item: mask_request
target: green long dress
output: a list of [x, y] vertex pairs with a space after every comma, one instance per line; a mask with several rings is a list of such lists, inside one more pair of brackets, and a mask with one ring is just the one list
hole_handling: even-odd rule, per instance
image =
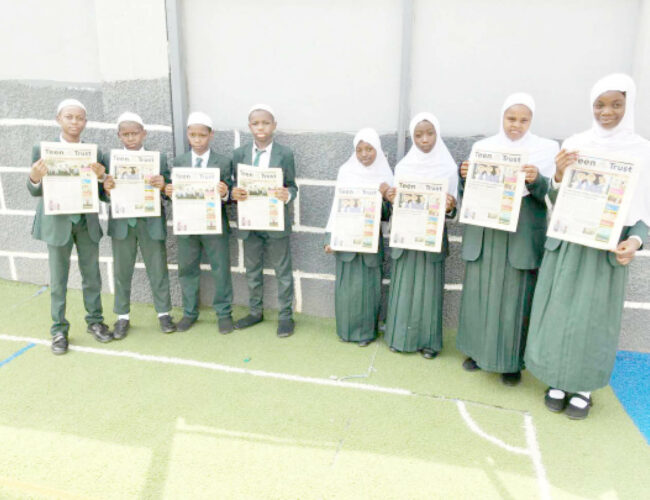
[[[628, 271], [628, 267], [617, 263], [612, 253], [549, 238], [546, 248], [533, 303], [529, 337], [525, 357], [526, 366], [536, 377], [552, 387], [571, 392], [595, 390], [608, 384], [614, 364], [620, 329]], [[645, 240], [648, 228], [643, 222], [638, 222], [635, 226], [624, 228], [623, 239], [634, 233]]]

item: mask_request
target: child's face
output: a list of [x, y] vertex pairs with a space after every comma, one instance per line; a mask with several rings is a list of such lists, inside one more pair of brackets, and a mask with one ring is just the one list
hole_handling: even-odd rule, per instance
[[256, 143], [263, 146], [268, 145], [272, 141], [273, 135], [277, 125], [273, 116], [268, 112], [264, 110], [254, 110], [249, 116], [249, 128], [254, 137]]
[[532, 113], [528, 107], [522, 104], [515, 104], [504, 111], [503, 120], [503, 128], [508, 138], [513, 141], [518, 140], [524, 136], [528, 130], [530, 126], [532, 118]]
[[361, 140], [356, 147], [356, 157], [363, 165], [367, 167], [371, 166], [374, 162], [377, 156], [377, 152], [373, 146]]
[[70, 138], [79, 138], [86, 125], [86, 113], [83, 109], [76, 106], [66, 106], [57, 115], [56, 120], [61, 127], [63, 133]]
[[196, 154], [201, 155], [208, 151], [210, 142], [214, 135], [214, 132], [207, 126], [199, 124], [192, 124], [187, 127], [187, 134], [188, 140], [192, 149]]
[[622, 92], [616, 91], [608, 91], [598, 96], [593, 105], [593, 112], [596, 120], [604, 129], [611, 129], [616, 127], [620, 122], [625, 114], [626, 104], [626, 96]]
[[143, 127], [139, 123], [126, 121], [119, 124], [118, 133], [118, 137], [127, 150], [137, 150], [141, 149], [144, 141], [147, 134]]
[[434, 148], [437, 138], [437, 134], [433, 124], [425, 120], [418, 123], [415, 127], [413, 141], [419, 149], [425, 153], [429, 153]]

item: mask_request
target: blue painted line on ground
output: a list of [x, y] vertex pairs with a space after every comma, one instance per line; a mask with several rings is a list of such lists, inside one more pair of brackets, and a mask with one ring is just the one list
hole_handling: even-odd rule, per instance
[[36, 345], [35, 343], [31, 343], [26, 346], [12, 354], [12, 355], [1, 361], [0, 362], [0, 367], [8, 363], [28, 350]]
[[650, 445], [650, 353], [644, 353], [629, 351], [619, 351], [616, 356], [616, 361], [610, 384], [618, 398], [628, 414], [645, 437]]

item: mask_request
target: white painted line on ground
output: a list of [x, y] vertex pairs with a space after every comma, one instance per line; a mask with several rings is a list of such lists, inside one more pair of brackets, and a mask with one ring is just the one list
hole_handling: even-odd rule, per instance
[[527, 443], [531, 460], [535, 469], [541, 500], [551, 500], [550, 484], [547, 478], [546, 471], [542, 461], [542, 457], [537, 438], [532, 416], [527, 414], [528, 415], [524, 415], [524, 424]]
[[509, 452], [517, 454], [530, 455], [530, 450], [510, 445], [501, 440], [500, 439], [486, 433], [479, 427], [469, 414], [464, 401], [457, 401], [457, 406], [462, 417], [468, 427], [475, 433], [484, 439]]

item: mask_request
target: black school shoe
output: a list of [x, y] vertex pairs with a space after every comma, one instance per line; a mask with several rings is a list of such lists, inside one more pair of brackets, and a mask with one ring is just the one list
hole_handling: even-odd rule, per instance
[[193, 318], [188, 316], [183, 316], [176, 326], [176, 331], [181, 332], [183, 332], [189, 330], [197, 320], [197, 318]]
[[228, 334], [234, 331], [234, 324], [231, 316], [222, 318], [218, 318], [218, 330], [220, 334]]
[[547, 408], [551, 411], [557, 413], [562, 412], [566, 408], [568, 401], [568, 396], [565, 392], [564, 398], [560, 399], [556, 398], [552, 398], [548, 393], [554, 388], [550, 387], [546, 390], [544, 401]]
[[56, 355], [60, 355], [65, 354], [68, 350], [68, 341], [66, 336], [62, 333], [58, 333], [52, 338], [51, 349], [52, 353]]
[[369, 339], [358, 342], [357, 346], [358, 345], [360, 347], [366, 347], [372, 343], [376, 340], [374, 337], [373, 339]]
[[420, 350], [421, 355], [426, 359], [431, 359], [435, 358], [438, 354], [438, 352], [431, 350], [433, 349], [424, 348]]
[[475, 360], [470, 357], [469, 357], [463, 362], [462, 367], [467, 371], [475, 371], [480, 370], [480, 368], [475, 361]]
[[[567, 398], [570, 401], [566, 407], [565, 414], [568, 418], [575, 420], [580, 420], [584, 419], [588, 416], [590, 409], [593, 405], [592, 397], [585, 397], [583, 394], [576, 393]], [[580, 399], [587, 403], [587, 407], [581, 408], [575, 405], [571, 404], [571, 400], [574, 398]]]
[[294, 332], [295, 324], [293, 319], [289, 318], [290, 319], [279, 319], [278, 321], [277, 336], [281, 338], [285, 338], [291, 336]]
[[501, 374], [502, 384], [509, 386], [514, 386], [518, 385], [521, 381], [521, 371], [516, 371], [518, 372], [504, 373]]
[[92, 334], [97, 341], [103, 343], [109, 342], [114, 339], [108, 326], [102, 322], [98, 323], [94, 323], [87, 326], [87, 332]]
[[161, 332], [168, 334], [175, 332], [177, 328], [169, 314], [162, 315], [158, 319]]
[[116, 340], [120, 340], [127, 336], [128, 331], [130, 326], [130, 321], [126, 319], [119, 319], [114, 325], [113, 338]]
[[239, 319], [234, 325], [235, 329], [244, 329], [252, 326], [259, 323], [263, 320], [263, 314], [255, 315], [249, 314], [243, 318]]

